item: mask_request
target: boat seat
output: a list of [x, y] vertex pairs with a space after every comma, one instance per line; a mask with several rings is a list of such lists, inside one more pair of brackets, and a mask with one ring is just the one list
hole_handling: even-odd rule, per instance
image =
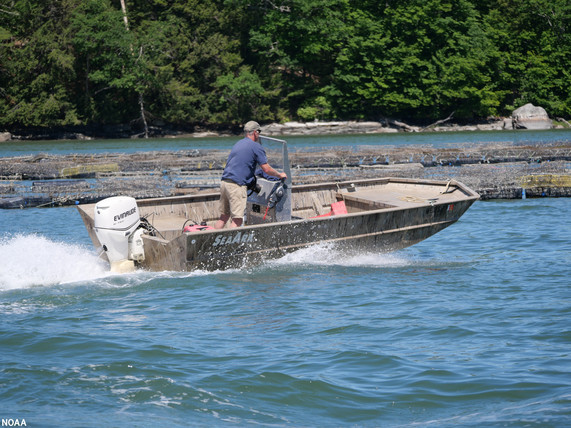
[[425, 204], [434, 202], [443, 198], [441, 197], [427, 198], [426, 195], [415, 192], [412, 189], [406, 192], [387, 190], [381, 192], [373, 190], [364, 190], [356, 192], [350, 194], [346, 193], [340, 193], [337, 197], [343, 198], [347, 201], [354, 201], [355, 203], [367, 205], [373, 207], [369, 209], [391, 208], [395, 208], [399, 207], [404, 208], [410, 208]]

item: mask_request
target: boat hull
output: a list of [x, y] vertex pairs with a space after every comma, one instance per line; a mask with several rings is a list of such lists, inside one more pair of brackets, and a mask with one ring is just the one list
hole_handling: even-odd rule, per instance
[[[362, 252], [389, 252], [410, 246], [428, 238], [456, 222], [479, 196], [459, 183], [409, 180], [403, 179], [379, 179], [298, 187], [292, 190], [293, 220], [277, 222], [272, 221], [249, 225], [234, 229], [208, 230], [190, 233], [143, 235], [145, 260], [139, 263], [140, 268], [156, 271], [168, 271], [219, 270], [247, 267], [281, 257], [288, 253], [317, 244], [332, 244], [337, 249], [348, 254]], [[210, 221], [214, 221], [213, 206], [218, 202], [218, 194], [182, 198], [175, 197], [158, 200], [143, 200], [138, 202], [142, 215], [150, 210], [158, 217], [175, 214], [179, 210], [197, 213], [200, 206]], [[308, 200], [321, 200], [324, 205], [342, 199], [347, 206], [347, 214], [298, 217], [294, 214], [307, 213]], [[84, 209], [83, 217], [89, 230], [89, 216]]]

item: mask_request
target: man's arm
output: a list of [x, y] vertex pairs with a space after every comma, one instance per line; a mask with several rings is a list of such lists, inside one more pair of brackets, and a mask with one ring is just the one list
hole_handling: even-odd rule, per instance
[[261, 164], [260, 166], [264, 173], [269, 175], [272, 176], [277, 177], [281, 179], [286, 179], [287, 177], [286, 173], [281, 173], [272, 168], [268, 163], [264, 163], [266, 164]]

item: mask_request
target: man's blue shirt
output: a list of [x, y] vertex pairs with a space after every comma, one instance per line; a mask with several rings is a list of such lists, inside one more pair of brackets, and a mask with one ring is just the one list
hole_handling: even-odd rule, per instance
[[228, 158], [227, 163], [221, 179], [228, 179], [240, 185], [246, 185], [254, 177], [256, 166], [268, 163], [265, 151], [261, 144], [246, 137], [238, 141], [233, 147]]

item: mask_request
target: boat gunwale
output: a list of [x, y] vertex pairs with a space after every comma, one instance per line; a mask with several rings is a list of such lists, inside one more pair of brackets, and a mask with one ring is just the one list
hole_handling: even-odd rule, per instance
[[[297, 185], [292, 185], [292, 192], [297, 191], [306, 191], [314, 189], [316, 190], [336, 186], [348, 186], [352, 184], [377, 184], [382, 185], [392, 183], [397, 183], [423, 185], [433, 185], [440, 186], [453, 185], [476, 199], [480, 197], [477, 193], [462, 183], [455, 180], [435, 180], [392, 177], [385, 177], [383, 178], [378, 178], [354, 180], [336, 181]], [[137, 199], [137, 203], [141, 206], [147, 206], [158, 203], [162, 204], [171, 202], [178, 203], [186, 203], [182, 201], [198, 202], [214, 198], [220, 198], [220, 192], [210, 192], [192, 195], [179, 195], [151, 198], [145, 198]], [[77, 208], [84, 210], [90, 206], [95, 206], [98, 202], [77, 205]]]

